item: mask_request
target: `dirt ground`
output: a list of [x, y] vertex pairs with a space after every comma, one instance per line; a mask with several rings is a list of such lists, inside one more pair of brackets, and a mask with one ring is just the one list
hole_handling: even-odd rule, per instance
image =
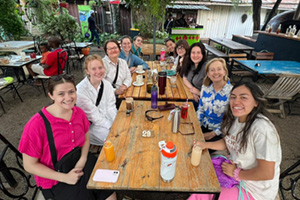
[[[20, 102], [18, 98], [13, 98], [12, 93], [1, 94], [5, 100], [4, 105], [6, 112], [4, 114], [0, 107], [0, 133], [5, 137], [16, 147], [18, 147], [23, 128], [30, 118], [43, 107], [50, 104], [50, 99], [43, 94], [42, 88], [37, 88], [26, 84], [21, 86], [18, 90], [24, 102]], [[300, 159], [300, 136], [299, 132], [300, 128], [300, 103], [297, 102], [292, 105], [292, 111], [293, 115], [286, 116], [286, 119], [282, 119], [275, 115], [271, 118], [278, 128], [280, 134], [282, 150], [282, 158], [281, 170], [284, 170]], [[156, 194], [148, 192], [146, 193], [130, 193], [127, 195], [137, 199], [186, 199], [188, 195], [184, 194], [178, 194], [174, 195], [163, 193]], [[82, 70], [77, 70], [71, 69], [77, 83], [84, 78]], [[15, 162], [12, 161], [11, 154], [9, 154], [4, 158], [9, 165], [15, 165]], [[0, 190], [0, 199], [10, 199], [4, 195]], [[287, 193], [285, 193], [286, 199], [294, 199]], [[2, 142], [0, 145], [0, 150], [4, 149]], [[105, 53], [97, 51], [102, 57]], [[118, 199], [122, 199], [123, 195], [119, 195]], [[295, 188], [300, 188], [299, 184]], [[299, 189], [297, 193], [300, 194]], [[0, 178], [2, 178], [1, 173]]]

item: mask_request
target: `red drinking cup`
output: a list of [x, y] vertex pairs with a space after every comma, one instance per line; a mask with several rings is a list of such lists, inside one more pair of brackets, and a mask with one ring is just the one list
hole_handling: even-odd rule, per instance
[[165, 93], [166, 81], [167, 73], [165, 72], [159, 72], [158, 75], [158, 79], [159, 93], [160, 95], [164, 95]]
[[181, 110], [181, 118], [186, 119], [188, 114], [188, 103], [187, 105], [186, 103], [182, 105]]

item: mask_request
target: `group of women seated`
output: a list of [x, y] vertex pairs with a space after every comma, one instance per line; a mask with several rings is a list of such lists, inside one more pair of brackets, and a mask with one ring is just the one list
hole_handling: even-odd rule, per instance
[[[138, 57], [140, 50], [139, 44], [132, 44], [130, 36], [124, 36], [121, 40], [121, 45], [115, 40], [109, 40], [105, 42], [104, 49], [106, 56], [102, 59], [97, 55], [90, 55], [86, 58], [83, 66], [86, 76], [76, 87], [73, 76], [69, 75], [60, 75], [51, 77], [48, 85], [49, 97], [54, 101], [51, 105], [43, 107], [41, 111], [50, 122], [57, 151], [57, 160], [59, 160], [76, 147], [81, 147], [81, 156], [72, 170], [66, 173], [55, 171], [51, 157], [45, 125], [40, 114], [34, 115], [26, 125], [20, 143], [19, 150], [23, 154], [24, 166], [27, 171], [35, 175], [37, 185], [41, 187], [45, 199], [116, 199], [116, 194], [109, 191], [91, 191], [86, 189], [86, 185], [96, 160], [89, 152], [99, 152], [105, 141], [117, 113], [116, 102], [119, 95], [124, 93], [131, 84], [132, 80], [131, 75], [136, 69], [136, 65], [143, 65], [144, 69], [148, 69], [147, 64]], [[221, 58], [214, 58], [208, 62], [204, 45], [200, 42], [189, 45], [185, 40], [181, 40], [176, 43], [170, 39], [166, 42], [170, 55], [176, 56], [175, 64], [177, 73], [183, 77], [183, 81], [193, 95], [197, 110], [197, 114], [206, 142], [197, 142], [203, 149], [220, 150], [228, 149], [231, 162], [230, 164], [226, 163], [222, 165], [223, 173], [239, 181], [243, 179], [247, 190], [242, 189], [242, 195], [251, 199], [274, 199], [278, 189], [279, 177], [279, 167], [281, 160], [281, 150], [279, 137], [275, 127], [267, 116], [261, 90], [254, 83], [241, 82], [232, 87], [229, 79], [225, 60]], [[238, 199], [241, 192], [236, 188], [221, 188], [221, 195], [219, 199]], [[213, 195], [200, 195], [194, 194], [188, 199], [212, 199]], [[133, 39], [136, 41], [142, 38], [140, 36]]]

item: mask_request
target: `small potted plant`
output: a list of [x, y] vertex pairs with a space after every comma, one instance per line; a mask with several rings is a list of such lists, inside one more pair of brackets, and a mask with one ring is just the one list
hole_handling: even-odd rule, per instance
[[59, 3], [60, 7], [68, 8], [69, 6], [69, 4], [64, 1], [63, 1]]

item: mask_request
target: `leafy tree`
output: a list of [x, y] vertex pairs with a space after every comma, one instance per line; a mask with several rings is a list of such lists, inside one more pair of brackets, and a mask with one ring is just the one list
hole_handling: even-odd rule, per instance
[[175, 0], [125, 0], [127, 4], [131, 7], [134, 16], [134, 21], [136, 21], [139, 28], [142, 34], [147, 37], [152, 35], [153, 24], [155, 18], [158, 22], [162, 23], [164, 19], [164, 17], [166, 10], [166, 6], [172, 3]]
[[63, 12], [61, 13], [53, 12], [49, 15], [44, 17], [43, 23], [40, 26], [41, 30], [44, 35], [58, 35], [63, 41], [66, 40], [74, 40], [77, 35], [80, 34], [80, 29], [78, 24], [74, 17], [69, 14], [67, 9], [63, 8]]
[[5, 39], [3, 37], [7, 36], [11, 39], [19, 39], [21, 35], [25, 35], [26, 31], [24, 22], [23, 22], [18, 10], [16, 2], [13, 0], [0, 0], [0, 27], [2, 27], [1, 39]]

